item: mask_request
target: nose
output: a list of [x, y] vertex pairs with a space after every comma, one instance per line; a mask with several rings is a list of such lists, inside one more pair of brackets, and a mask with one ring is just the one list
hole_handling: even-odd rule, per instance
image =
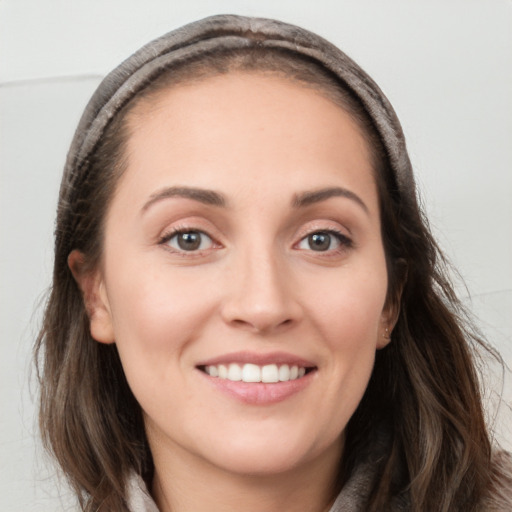
[[246, 255], [241, 257], [231, 266], [229, 290], [222, 307], [222, 316], [225, 322], [232, 326], [261, 334], [267, 334], [280, 331], [289, 328], [300, 321], [302, 314], [302, 310], [294, 289], [290, 268], [270, 251], [248, 251]]

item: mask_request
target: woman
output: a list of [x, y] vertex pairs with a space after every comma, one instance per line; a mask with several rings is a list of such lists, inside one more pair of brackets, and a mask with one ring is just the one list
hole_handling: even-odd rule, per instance
[[444, 262], [418, 206], [412, 172], [399, 122], [379, 88], [353, 61], [323, 39], [300, 28], [274, 21], [219, 15], [188, 25], [147, 45], [110, 74], [99, 87], [85, 111], [70, 149], [60, 192], [53, 287], [37, 347], [42, 354], [41, 426], [44, 439], [73, 485], [83, 510], [119, 511], [284, 510], [296, 511], [387, 510], [509, 510], [512, 503], [510, 462], [506, 455], [493, 453], [483, 413], [472, 346], [482, 344], [467, 326], [444, 269]]

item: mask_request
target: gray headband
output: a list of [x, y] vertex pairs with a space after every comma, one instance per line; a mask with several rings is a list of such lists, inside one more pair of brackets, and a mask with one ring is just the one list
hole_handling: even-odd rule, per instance
[[312, 59], [336, 75], [359, 99], [372, 120], [381, 138], [389, 159], [401, 200], [415, 204], [415, 189], [414, 180], [401, 126], [391, 105], [375, 82], [351, 59], [328, 41], [302, 28], [274, 20], [230, 15], [220, 15], [203, 19], [170, 32], [144, 46], [105, 77], [88, 104], [80, 121], [68, 154], [63, 181], [64, 186], [72, 185], [74, 170], [83, 166], [94, 152], [108, 124], [127, 102], [164, 70], [179, 62], [217, 50], [233, 50], [257, 46], [265, 48], [284, 49]]

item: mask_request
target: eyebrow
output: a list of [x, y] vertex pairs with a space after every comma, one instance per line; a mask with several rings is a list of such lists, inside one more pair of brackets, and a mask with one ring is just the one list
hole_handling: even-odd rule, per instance
[[[220, 207], [226, 207], [227, 201], [223, 195], [215, 191], [201, 188], [172, 186], [174, 187], [167, 187], [152, 194], [149, 199], [142, 208], [142, 214], [146, 211], [155, 203], [165, 199], [177, 197], [191, 199], [202, 203], [208, 205]], [[369, 212], [368, 208], [361, 198], [356, 194], [347, 189], [340, 187], [330, 187], [312, 191], [308, 191], [295, 195], [292, 201], [292, 207], [297, 208], [301, 208], [309, 206], [313, 204], [327, 200], [333, 197], [343, 197], [352, 200], [356, 203], [368, 214]]]
[[167, 187], [152, 194], [149, 199], [142, 208], [142, 214], [146, 211], [154, 204], [162, 200], [170, 198], [185, 198], [197, 201], [207, 205], [222, 207], [226, 207], [226, 200], [223, 195], [212, 190], [190, 187], [184, 187], [175, 186], [171, 187]]
[[295, 208], [300, 208], [312, 205], [313, 204], [324, 201], [333, 197], [343, 197], [352, 200], [357, 204], [369, 215], [369, 209], [362, 199], [356, 194], [349, 190], [341, 187], [330, 187], [312, 191], [308, 191], [295, 195], [291, 205]]
[[362, 199], [356, 194], [345, 188], [339, 187], [330, 187], [328, 188], [323, 188], [319, 190], [304, 192], [295, 196], [292, 202], [292, 206], [295, 208], [300, 208], [324, 201], [333, 197], [344, 197], [353, 201], [359, 205], [368, 215], [370, 212]]

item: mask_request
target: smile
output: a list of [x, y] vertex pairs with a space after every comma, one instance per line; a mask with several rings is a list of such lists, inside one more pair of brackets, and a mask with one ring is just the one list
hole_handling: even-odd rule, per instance
[[200, 368], [211, 377], [237, 382], [241, 381], [248, 383], [272, 383], [285, 382], [299, 379], [305, 376], [311, 368], [296, 365], [280, 364], [281, 365], [274, 364], [258, 365], [249, 363], [243, 364], [232, 363], [230, 364], [207, 365]]

